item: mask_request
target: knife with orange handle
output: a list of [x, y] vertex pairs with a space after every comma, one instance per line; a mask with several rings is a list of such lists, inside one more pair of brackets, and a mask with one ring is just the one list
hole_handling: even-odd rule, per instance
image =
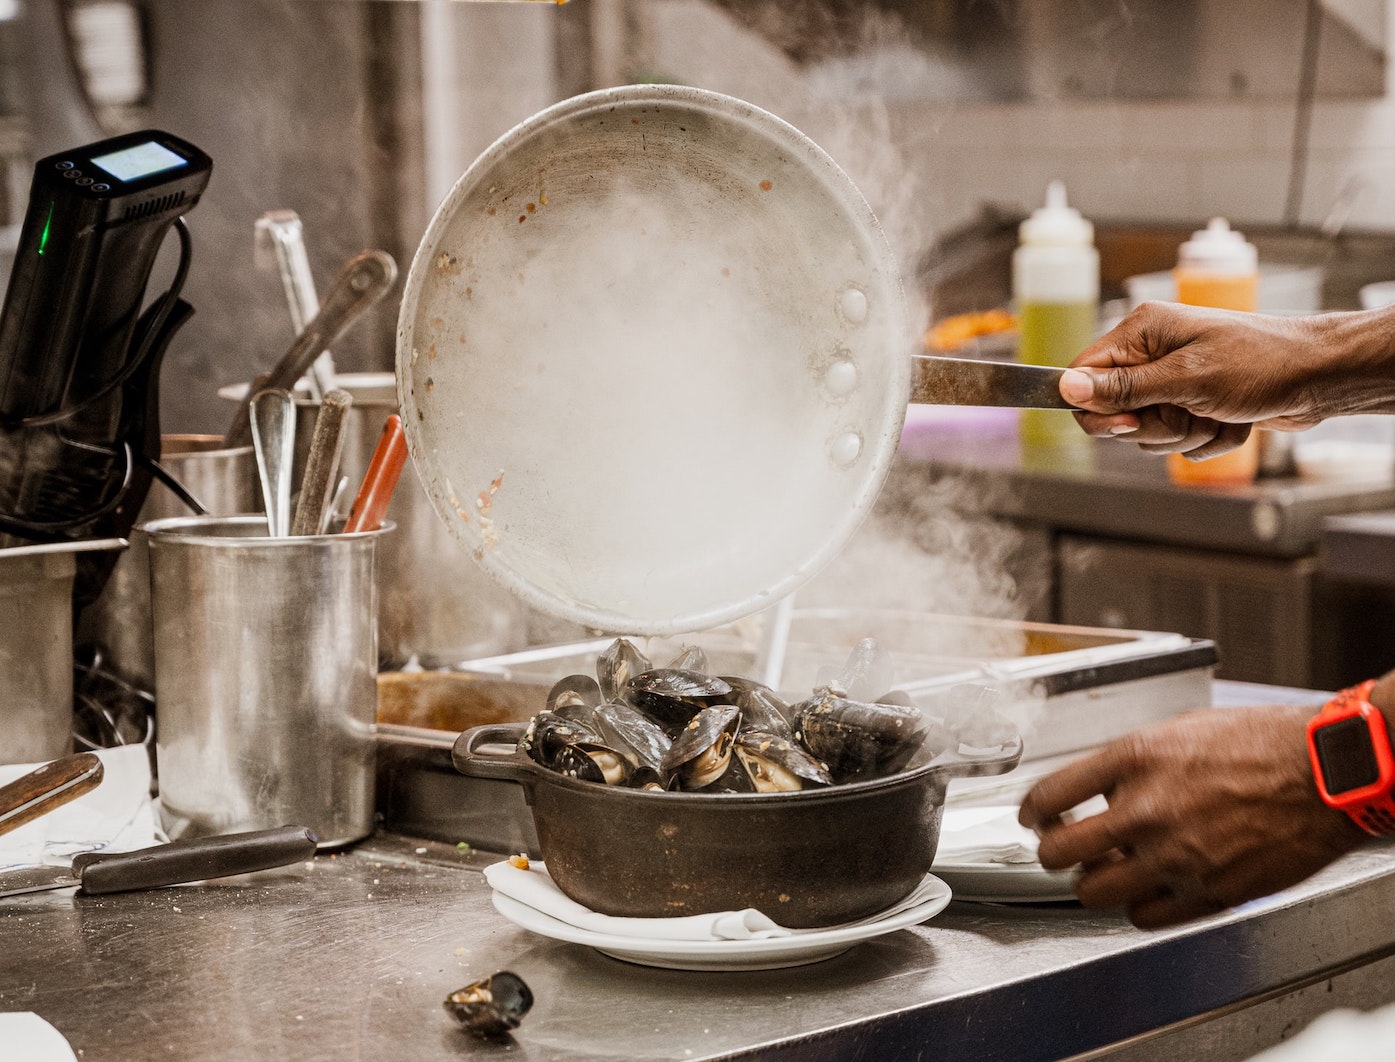
[[400, 417], [393, 413], [387, 420], [343, 529], [344, 533], [350, 533], [377, 530], [382, 522], [403, 469], [408, 454], [405, 436]]
[[80, 753], [52, 761], [0, 788], [0, 834], [6, 833], [92, 790], [101, 782], [104, 770], [101, 760], [93, 753]]

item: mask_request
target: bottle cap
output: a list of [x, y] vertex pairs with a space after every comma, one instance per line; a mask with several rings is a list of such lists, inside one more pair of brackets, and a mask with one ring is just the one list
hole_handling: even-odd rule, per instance
[[1179, 247], [1178, 266], [1228, 274], [1244, 274], [1256, 272], [1258, 265], [1258, 255], [1255, 246], [1247, 242], [1241, 233], [1231, 229], [1225, 218], [1217, 217], [1211, 219], [1206, 229], [1195, 232], [1191, 240], [1185, 242]]
[[1022, 244], [1050, 246], [1087, 246], [1093, 243], [1094, 226], [1075, 209], [1067, 205], [1066, 189], [1062, 181], [1055, 180], [1048, 185], [1045, 205], [1034, 211], [1032, 215], [1021, 223], [1019, 230], [1019, 239]]

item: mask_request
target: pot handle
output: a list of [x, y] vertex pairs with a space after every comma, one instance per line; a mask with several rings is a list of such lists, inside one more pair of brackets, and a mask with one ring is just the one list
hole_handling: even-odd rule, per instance
[[1006, 773], [1017, 766], [1022, 756], [1023, 746], [1020, 735], [1014, 734], [1009, 741], [991, 748], [975, 749], [961, 743], [958, 747], [942, 754], [939, 763], [946, 777], [965, 777], [995, 775]]
[[[531, 781], [533, 773], [531, 762], [522, 759], [516, 750], [517, 743], [524, 730], [524, 723], [482, 725], [470, 728], [459, 735], [452, 749], [452, 763], [458, 771], [466, 776], [521, 782]], [[508, 754], [489, 753], [483, 750], [486, 745], [509, 745]]]

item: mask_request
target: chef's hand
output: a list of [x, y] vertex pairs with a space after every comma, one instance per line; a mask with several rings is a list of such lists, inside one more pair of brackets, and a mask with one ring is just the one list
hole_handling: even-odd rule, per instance
[[1152, 453], [1181, 452], [1197, 460], [1232, 450], [1247, 439], [1252, 425], [1281, 430], [1303, 430], [1334, 414], [1395, 409], [1384, 402], [1395, 396], [1392, 335], [1395, 318], [1385, 311], [1302, 316], [1272, 316], [1161, 303], [1144, 303], [1081, 354], [1062, 378], [1059, 391], [1066, 400], [1087, 411], [1075, 414], [1084, 431], [1094, 436], [1124, 436]]
[[[1040, 834], [1039, 861], [1048, 871], [1084, 866], [1074, 891], [1086, 907], [1124, 908], [1131, 922], [1142, 928], [1156, 928], [1211, 914], [1295, 884], [1362, 843], [1366, 836], [1345, 814], [1324, 805], [1318, 794], [1307, 754], [1305, 728], [1314, 708], [1285, 706], [1191, 712], [1115, 741], [1038, 782], [1026, 796], [1018, 818]], [[1100, 793], [1109, 804], [1107, 811], [1072, 823], [1061, 822], [1061, 814]]]

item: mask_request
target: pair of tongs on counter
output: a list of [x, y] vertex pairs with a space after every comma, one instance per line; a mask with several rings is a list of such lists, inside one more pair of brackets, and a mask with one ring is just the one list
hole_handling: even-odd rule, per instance
[[[78, 886], [83, 894], [101, 894], [148, 889], [275, 868], [312, 858], [318, 842], [314, 833], [306, 827], [286, 826], [279, 828], [172, 842], [132, 852], [84, 853], [75, 856], [70, 866], [41, 866], [0, 873], [0, 897]], [[21, 826], [95, 788], [103, 778], [103, 765], [93, 753], [83, 753], [52, 761], [0, 789], [0, 835]]]

